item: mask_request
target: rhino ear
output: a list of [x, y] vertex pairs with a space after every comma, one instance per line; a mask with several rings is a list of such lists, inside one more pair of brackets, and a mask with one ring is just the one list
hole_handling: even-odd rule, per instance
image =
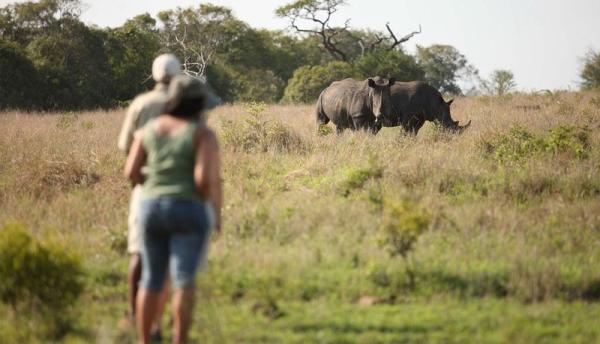
[[370, 78], [368, 80], [368, 86], [372, 88], [375, 88], [376, 84], [374, 80]]
[[453, 103], [454, 99], [452, 99], [446, 103], [449, 107], [452, 103]]

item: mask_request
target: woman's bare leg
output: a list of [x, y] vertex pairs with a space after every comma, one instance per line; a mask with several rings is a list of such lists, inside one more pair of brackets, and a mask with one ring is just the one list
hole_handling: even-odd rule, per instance
[[129, 312], [128, 316], [135, 320], [136, 308], [136, 302], [138, 290], [138, 286], [141, 276], [141, 261], [140, 256], [137, 252], [131, 255], [129, 264], [128, 273], [128, 292], [129, 308]]
[[173, 337], [172, 342], [175, 344], [185, 343], [192, 319], [192, 312], [194, 300], [194, 287], [186, 287], [184, 288], [179, 288], [174, 291], [172, 303], [173, 321]]
[[169, 294], [170, 286], [170, 280], [167, 278], [164, 284], [163, 288], [160, 292], [156, 310], [156, 316], [153, 322], [152, 331], [160, 331], [162, 328], [162, 319], [168, 298]]
[[153, 321], [156, 317], [156, 311], [160, 296], [160, 291], [153, 291], [143, 288], [139, 289], [137, 299], [137, 307], [136, 318], [138, 333], [139, 343], [144, 344], [149, 343], [150, 339], [150, 332]]

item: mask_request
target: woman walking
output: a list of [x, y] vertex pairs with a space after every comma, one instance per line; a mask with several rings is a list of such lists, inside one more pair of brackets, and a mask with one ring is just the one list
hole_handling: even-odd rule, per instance
[[[148, 343], [151, 324], [156, 312], [160, 293], [168, 270], [174, 291], [172, 299], [173, 325], [173, 343], [184, 343], [191, 323], [194, 294], [194, 282], [196, 271], [205, 254], [209, 238], [212, 218], [215, 230], [220, 231], [220, 213], [222, 198], [218, 144], [215, 134], [206, 127], [202, 112], [205, 108], [208, 91], [203, 83], [193, 78], [181, 75], [174, 78], [169, 87], [167, 104], [165, 113], [150, 121], [136, 134], [126, 163], [125, 174], [135, 184], [143, 184], [140, 217], [142, 236], [141, 256], [143, 269], [137, 301], [136, 319], [140, 343]], [[143, 175], [141, 166], [146, 166]]]

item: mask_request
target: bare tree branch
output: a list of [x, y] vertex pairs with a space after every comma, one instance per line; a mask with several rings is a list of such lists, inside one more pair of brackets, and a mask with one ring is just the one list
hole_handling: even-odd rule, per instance
[[[331, 27], [331, 18], [338, 10], [340, 5], [345, 5], [347, 0], [297, 0], [288, 5], [278, 8], [275, 13], [280, 17], [287, 18], [290, 22], [290, 27], [297, 32], [312, 35], [319, 38], [321, 44], [332, 57], [337, 60], [348, 61], [349, 52], [343, 50], [341, 41], [336, 40], [336, 37], [343, 39], [343, 34], [351, 37], [356, 40], [356, 44], [360, 47], [362, 56], [363, 55], [380, 47], [390, 50], [394, 50], [401, 44], [409, 40], [417, 34], [421, 33], [421, 25], [418, 30], [410, 33], [400, 38], [397, 37], [391, 28], [389, 23], [386, 24], [387, 34], [382, 33], [376, 34], [373, 37], [365, 36], [360, 33], [357, 34], [350, 29], [350, 19], [346, 20], [342, 27]], [[308, 23], [306, 27], [300, 24], [299, 21], [304, 21]], [[315, 26], [310, 27], [311, 24]]]
[[398, 40], [391, 28], [389, 22], [385, 24], [390, 36], [389, 37], [393, 42], [389, 48], [391, 50], [395, 49], [397, 46], [409, 40], [417, 34], [423, 33], [422, 32], [421, 25], [419, 25], [419, 29], [418, 31], [414, 31], [406, 35], [399, 39]]
[[[298, 1], [278, 9], [276, 13], [281, 17], [287, 18], [290, 22], [290, 28], [300, 33], [305, 33], [319, 37], [322, 45], [335, 60], [348, 61], [347, 55], [338, 47], [336, 42], [333, 38], [343, 32], [347, 31], [349, 27], [349, 21], [348, 19], [343, 27], [330, 27], [330, 21], [332, 17], [337, 11], [339, 6], [345, 4], [345, 0], [313, 0], [315, 1], [304, 2]], [[317, 27], [309, 28], [301, 27], [298, 23], [298, 19], [314, 23]]]

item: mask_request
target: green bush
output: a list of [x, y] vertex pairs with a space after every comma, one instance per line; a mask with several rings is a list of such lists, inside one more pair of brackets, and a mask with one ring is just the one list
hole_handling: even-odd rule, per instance
[[413, 291], [416, 286], [416, 275], [413, 261], [409, 257], [416, 243], [421, 235], [428, 229], [431, 219], [430, 214], [416, 204], [409, 201], [384, 201], [383, 216], [380, 229], [382, 233], [379, 242], [380, 246], [385, 247], [388, 251], [391, 257], [402, 257], [405, 265], [405, 272], [407, 279], [407, 284], [401, 283], [397, 287], [407, 287]]
[[430, 220], [430, 216], [425, 210], [413, 203], [408, 201], [385, 201], [383, 219], [381, 226], [382, 233], [383, 235], [380, 244], [388, 249], [391, 256], [399, 256], [407, 258], [421, 234], [425, 232], [429, 226]]
[[564, 153], [576, 158], [581, 159], [587, 158], [590, 150], [589, 137], [589, 130], [587, 127], [559, 126], [549, 130], [544, 134], [540, 135], [536, 135], [518, 126], [513, 126], [508, 133], [499, 135], [483, 143], [486, 153], [491, 155], [497, 160], [504, 162], [512, 162], [519, 161], [536, 154], [545, 153], [550, 153], [555, 155]]
[[571, 153], [578, 158], [587, 158], [590, 149], [589, 138], [589, 129], [586, 127], [581, 128], [570, 126], [561, 126], [551, 129], [543, 139], [543, 147], [545, 151], [555, 154], [563, 152]]
[[342, 190], [344, 195], [347, 195], [353, 190], [362, 188], [366, 182], [372, 179], [380, 179], [383, 175], [383, 169], [376, 161], [375, 157], [371, 157], [367, 165], [360, 167], [348, 167], [343, 171], [344, 175], [340, 186]]
[[311, 103], [316, 101], [321, 91], [330, 85], [334, 81], [341, 80], [346, 78], [357, 77], [359, 73], [357, 73], [353, 66], [345, 62], [335, 61], [323, 66], [304, 66], [299, 68], [295, 71], [293, 76], [289, 81], [284, 94], [283, 101], [295, 103]]
[[307, 148], [301, 137], [279, 121], [262, 119], [262, 114], [267, 106], [263, 103], [259, 103], [253, 102], [246, 104], [245, 109], [249, 115], [243, 122], [237, 121], [225, 121], [222, 126], [221, 137], [225, 144], [235, 150], [239, 150], [247, 152], [261, 152], [274, 151], [278, 152], [303, 151]]
[[56, 128], [58, 129], [65, 130], [70, 128], [74, 126], [74, 124], [78, 121], [79, 117], [75, 112], [71, 111], [72, 112], [66, 112], [61, 114], [57, 117], [56, 124]]
[[0, 300], [10, 305], [13, 310], [26, 309], [50, 310], [54, 313], [59, 314], [64, 312], [73, 305], [83, 291], [83, 272], [79, 258], [62, 248], [52, 244], [42, 244], [30, 235], [22, 225], [14, 224], [4, 225], [0, 231]]

